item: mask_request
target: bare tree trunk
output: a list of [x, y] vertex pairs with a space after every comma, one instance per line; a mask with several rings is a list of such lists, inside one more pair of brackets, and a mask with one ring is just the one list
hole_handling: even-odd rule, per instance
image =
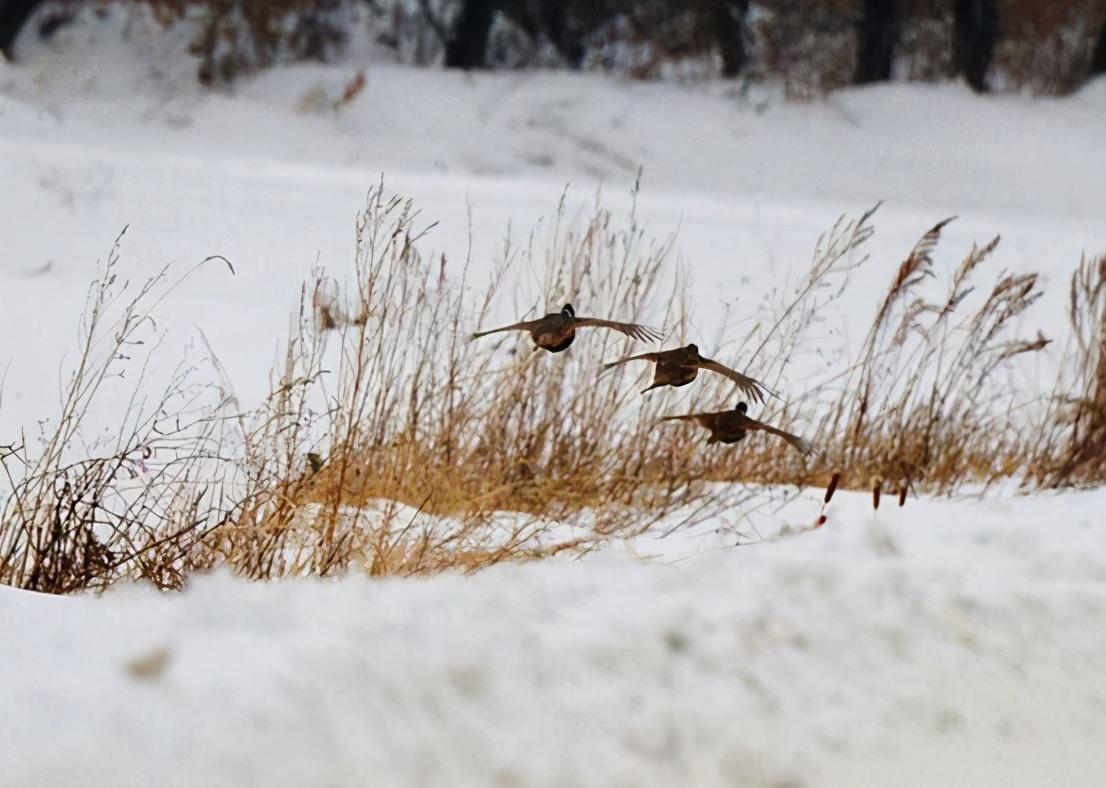
[[993, 54], [995, 44], [999, 34], [999, 14], [996, 0], [955, 0], [953, 5], [955, 34], [954, 47], [954, 60], [958, 73], [963, 74], [969, 85], [978, 92], [986, 92], [989, 88], [987, 82], [987, 74]]
[[486, 64], [486, 50], [497, 5], [496, 0], [464, 0], [463, 4], [446, 47], [445, 62], [446, 67], [468, 69], [483, 68]]
[[14, 59], [13, 54], [14, 45], [21, 31], [36, 8], [42, 4], [42, 0], [0, 0], [0, 51], [9, 61]]
[[857, 33], [857, 60], [854, 82], [860, 84], [887, 81], [892, 77], [893, 58], [899, 35], [898, 0], [864, 0], [862, 15], [859, 21]]
[[737, 77], [744, 69], [747, 59], [745, 43], [745, 21], [749, 5], [748, 0], [713, 0], [713, 19], [716, 38], [723, 63], [722, 75], [727, 78]]
[[1106, 73], [1106, 19], [1104, 19], [1093, 58], [1091, 70], [1093, 74], [1099, 74]]
[[583, 46], [566, 23], [567, 3], [563, 0], [546, 0], [541, 5], [541, 11], [546, 35], [569, 67], [573, 69], [580, 68], [585, 54]]

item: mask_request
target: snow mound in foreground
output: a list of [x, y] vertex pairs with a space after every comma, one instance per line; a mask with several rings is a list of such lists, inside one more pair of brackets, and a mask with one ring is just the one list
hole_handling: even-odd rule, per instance
[[[838, 494], [826, 528], [753, 546], [720, 550], [724, 537], [708, 534], [611, 550], [586, 560], [499, 567], [474, 576], [375, 581], [357, 575], [336, 581], [253, 584], [222, 575], [199, 578], [184, 595], [161, 595], [144, 588], [120, 588], [100, 598], [59, 599], [0, 591], [0, 624], [7, 637], [1, 653], [0, 782], [12, 785], [665, 785], [1096, 785], [1106, 770], [1106, 663], [1106, 533], [1096, 524], [1106, 493], [980, 502], [916, 502], [872, 516], [864, 496]], [[661, 556], [650, 563], [630, 556], [634, 551]]]

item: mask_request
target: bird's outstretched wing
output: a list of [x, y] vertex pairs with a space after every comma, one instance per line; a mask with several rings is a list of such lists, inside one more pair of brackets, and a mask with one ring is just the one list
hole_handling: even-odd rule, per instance
[[806, 455], [814, 452], [814, 446], [807, 440], [801, 437], [756, 420], [750, 418], [747, 425], [747, 429], [764, 431], [782, 438], [802, 454]]
[[471, 338], [476, 339], [490, 334], [514, 330], [529, 330], [535, 326], [538, 321], [532, 320], [530, 321], [524, 321], [501, 327], [474, 333]]
[[749, 377], [718, 362], [708, 359], [703, 359], [694, 366], [720, 374], [735, 382], [740, 391], [755, 402], [764, 402], [768, 394], [773, 393], [763, 384]]
[[616, 330], [636, 340], [646, 342], [663, 340], [663, 334], [653, 329], [634, 323], [626, 323], [586, 317], [584, 318], [577, 318], [574, 322], [575, 327], [600, 327]]
[[701, 417], [709, 414], [683, 414], [681, 415], [674, 415], [662, 417], [659, 421], [663, 422], [666, 421], [699, 421]]
[[711, 412], [707, 413], [702, 412], [662, 417], [659, 421], [685, 421], [694, 422], [707, 429], [713, 431], [722, 426], [720, 421], [729, 416], [728, 412]]
[[604, 371], [631, 361], [638, 360], [644, 360], [652, 362], [658, 361], [660, 357], [660, 353], [650, 352], [622, 358], [612, 362], [605, 363], [603, 366]]

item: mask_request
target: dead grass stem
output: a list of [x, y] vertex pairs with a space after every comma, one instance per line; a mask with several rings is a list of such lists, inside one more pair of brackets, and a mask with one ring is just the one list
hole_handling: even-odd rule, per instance
[[[987, 287], [977, 285], [999, 240], [971, 249], [943, 284], [932, 260], [947, 219], [927, 231], [907, 255], [878, 299], [864, 343], [797, 395], [788, 373], [819, 319], [847, 291], [852, 273], [864, 264], [875, 210], [839, 222], [818, 241], [809, 273], [733, 344], [722, 343], [727, 359], [782, 392], [759, 417], [814, 440], [819, 452], [806, 460], [782, 442], [752, 437], [738, 447], [703, 446], [697, 435], [658, 420], [670, 409], [664, 396], [639, 397], [626, 367], [599, 379], [603, 361], [641, 348], [615, 332], [586, 332], [567, 354], [534, 353], [521, 333], [470, 343], [468, 336], [500, 309], [516, 271], [540, 272], [540, 290], [526, 290], [518, 311], [535, 315], [568, 301], [617, 319], [642, 321], [674, 329], [666, 348], [682, 342], [690, 321], [681, 272], [670, 269], [671, 238], [652, 242], [633, 214], [622, 223], [601, 207], [573, 215], [563, 198], [552, 220], [519, 244], [509, 237], [485, 287], [475, 284], [468, 258], [458, 264], [424, 251], [431, 228], [410, 201], [386, 194], [382, 184], [372, 189], [357, 225], [354, 270], [346, 281], [319, 272], [302, 288], [286, 351], [261, 406], [243, 412], [227, 382], [197, 384], [195, 367], [181, 367], [153, 406], [134, 395], [111, 445], [86, 446], [82, 430], [99, 392], [150, 326], [150, 311], [173, 285], [164, 271], [128, 298], [117, 275], [118, 241], [91, 290], [82, 325], [80, 354], [55, 427], [32, 453], [24, 439], [0, 448], [0, 465], [10, 488], [0, 519], [0, 581], [54, 593], [102, 588], [121, 578], [144, 578], [168, 589], [181, 586], [190, 572], [222, 565], [255, 579], [331, 574], [357, 568], [376, 575], [476, 570], [499, 562], [583, 554], [610, 539], [653, 531], [665, 533], [750, 507], [769, 483], [784, 497], [813, 484], [891, 491], [902, 506], [908, 491], [945, 493], [1009, 478], [1029, 486], [1102, 483], [1106, 469], [1106, 258], [1082, 263], [1071, 284], [1070, 378], [1051, 400], [1026, 396], [1003, 377], [1049, 340], [1018, 335], [1014, 327], [1041, 295], [1037, 274], [996, 273]], [[691, 408], [721, 409], [735, 404], [730, 382], [709, 376], [688, 388]]]

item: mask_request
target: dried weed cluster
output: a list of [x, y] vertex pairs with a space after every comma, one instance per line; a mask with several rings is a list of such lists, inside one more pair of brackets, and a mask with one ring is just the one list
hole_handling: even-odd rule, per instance
[[[82, 325], [80, 361], [66, 390], [61, 417], [33, 452], [24, 440], [0, 448], [0, 463], [9, 487], [0, 518], [0, 582], [54, 593], [103, 588], [121, 578], [145, 578], [164, 588], [180, 587], [191, 571], [222, 566], [256, 579], [329, 574], [355, 567], [377, 574], [426, 573], [588, 550], [607, 539], [663, 528], [665, 532], [752, 505], [764, 483], [786, 496], [808, 485], [942, 492], [1009, 478], [1029, 487], [1101, 483], [1106, 477], [1106, 259], [1083, 263], [1073, 278], [1063, 387], [1050, 399], [1028, 398], [1005, 381], [1002, 373], [1049, 344], [1045, 337], [1016, 337], [1013, 325], [1041, 294], [1036, 274], [1000, 274], [974, 298], [970, 297], [998, 240], [973, 249], [943, 284], [931, 261], [944, 221], [923, 235], [874, 304], [872, 323], [859, 353], [799, 395], [770, 400], [763, 417], [812, 439], [819, 451], [806, 459], [781, 442], [751, 439], [737, 448], [706, 446], [680, 429], [659, 425], [666, 398], [639, 396], [626, 367], [600, 378], [602, 362], [626, 354], [628, 339], [598, 331], [562, 355], [535, 354], [510, 333], [477, 348], [466, 339], [505, 291], [516, 266], [545, 272], [539, 308], [571, 300], [613, 317], [647, 314], [683, 341], [689, 322], [681, 276], [667, 265], [673, 241], [651, 242], [633, 216], [623, 225], [602, 209], [570, 217], [563, 200], [552, 222], [519, 246], [509, 239], [488, 285], [477, 287], [467, 262], [458, 266], [423, 253], [427, 229], [411, 202], [374, 187], [358, 223], [356, 266], [348, 282], [319, 273], [303, 287], [286, 353], [261, 406], [243, 411], [227, 385], [207, 382], [196, 367], [181, 367], [152, 406], [135, 396], [111, 443], [83, 444], [81, 427], [105, 381], [117, 374], [148, 327], [149, 313], [172, 285], [164, 271], [131, 296], [117, 276], [118, 245], [92, 288]], [[784, 393], [788, 365], [808, 340], [813, 317], [839, 298], [851, 272], [863, 264], [874, 211], [840, 222], [818, 242], [806, 280], [727, 348], [727, 360]], [[685, 395], [693, 408], [733, 402], [732, 383], [720, 377], [697, 384]]]

